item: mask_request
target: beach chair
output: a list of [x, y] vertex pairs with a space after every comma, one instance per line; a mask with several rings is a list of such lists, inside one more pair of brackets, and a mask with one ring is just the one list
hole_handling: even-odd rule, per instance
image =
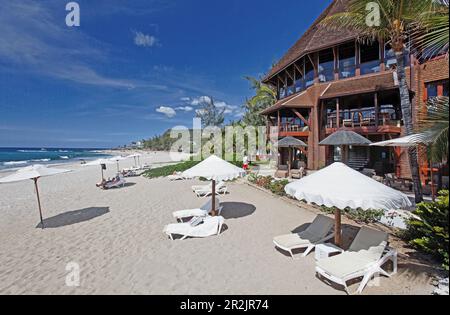
[[342, 123], [343, 127], [352, 127], [353, 129], [354, 125], [354, 118], [355, 114], [353, 111], [350, 115], [350, 119], [343, 119]]
[[[178, 221], [182, 222], [183, 219], [193, 217], [204, 217], [209, 215], [212, 210], [212, 199], [209, 199], [202, 207], [195, 209], [189, 209], [173, 212], [173, 217]], [[220, 215], [223, 208], [220, 204], [220, 202], [219, 197], [215, 199], [216, 210], [218, 214], [219, 215]]]
[[211, 182], [207, 185], [197, 185], [191, 186], [191, 188], [194, 192], [198, 190], [209, 190], [207, 189], [211, 190], [212, 188], [212, 182]]
[[177, 172], [173, 174], [166, 177], [171, 181], [185, 180], [185, 176], [184, 178], [181, 172]]
[[[388, 247], [388, 234], [384, 232], [374, 230], [366, 227], [362, 227], [352, 243], [348, 251], [338, 255], [317, 261], [316, 266], [316, 273], [320, 275], [329, 281], [343, 286], [348, 294], [351, 294], [346, 283], [350, 280], [363, 277], [362, 281], [355, 293], [360, 294], [369, 281], [375, 276], [382, 275], [389, 277], [397, 273], [397, 252], [395, 249]], [[389, 273], [381, 267], [390, 260], [393, 264], [393, 272]]]
[[172, 241], [174, 235], [178, 235], [182, 236], [181, 241], [189, 237], [199, 238], [203, 238], [215, 235], [219, 235], [222, 229], [222, 226], [225, 220], [222, 216], [211, 217], [194, 217], [190, 222], [170, 224], [164, 227], [163, 231]]
[[126, 183], [126, 181], [123, 176], [118, 176], [120, 177], [116, 180], [115, 178], [113, 181], [105, 183], [103, 186], [103, 189], [110, 189], [115, 188], [124, 187]]
[[[197, 197], [206, 197], [211, 196], [212, 192], [212, 184], [205, 189], [200, 189], [193, 191], [196, 193]], [[225, 182], [218, 182], [220, 183], [216, 184], [215, 191], [216, 195], [220, 195], [221, 194], [225, 195], [227, 192], [227, 188]]]
[[334, 219], [319, 214], [308, 227], [307, 229], [299, 233], [278, 236], [273, 239], [275, 246], [289, 253], [293, 259], [296, 259], [293, 253], [293, 251], [297, 249], [306, 248], [302, 256], [305, 257], [314, 249], [316, 245], [324, 243], [333, 238], [333, 233]]

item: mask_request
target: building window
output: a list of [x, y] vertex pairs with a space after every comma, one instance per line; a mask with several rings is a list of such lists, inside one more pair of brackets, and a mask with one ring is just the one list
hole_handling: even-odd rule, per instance
[[334, 79], [334, 54], [332, 49], [328, 49], [320, 52], [319, 53], [319, 80], [320, 82], [324, 82], [333, 81]]
[[425, 84], [426, 90], [426, 94], [424, 98], [425, 101], [431, 98], [443, 96], [449, 96], [449, 80], [441, 80], [443, 81], [438, 81], [427, 83]]
[[360, 44], [360, 65], [361, 75], [380, 72], [380, 49], [378, 41], [367, 44]]
[[305, 60], [304, 72], [305, 74], [305, 87], [308, 88], [308, 87], [313, 85], [314, 83], [314, 79], [315, 75], [314, 73], [314, 69], [313, 65], [308, 57], [306, 57]]
[[[298, 92], [303, 91], [305, 88], [305, 82], [303, 77], [301, 73], [296, 68], [295, 71], [295, 76], [296, 80], [295, 85], [295, 91]], [[301, 69], [303, 69], [304, 68], [303, 59], [301, 63], [298, 67]]]
[[355, 75], [356, 64], [355, 43], [353, 42], [351, 43], [350, 43], [339, 46], [339, 78], [343, 79], [345, 78], [354, 77]]

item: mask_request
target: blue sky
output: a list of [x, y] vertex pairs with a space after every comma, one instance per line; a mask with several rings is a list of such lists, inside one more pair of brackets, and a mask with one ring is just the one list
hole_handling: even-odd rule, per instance
[[237, 119], [242, 111], [241, 106], [252, 93], [243, 76], [262, 76], [299, 37], [332, 0], [305, 1], [293, 0], [270, 1], [263, 0], [79, 0], [81, 15], [81, 27], [68, 28], [65, 23], [67, 1], [59, 0], [0, 0], [0, 146], [55, 147], [112, 147], [155, 135], [177, 125], [191, 126], [198, 102], [203, 96], [212, 96], [218, 104], [227, 109], [227, 120]]

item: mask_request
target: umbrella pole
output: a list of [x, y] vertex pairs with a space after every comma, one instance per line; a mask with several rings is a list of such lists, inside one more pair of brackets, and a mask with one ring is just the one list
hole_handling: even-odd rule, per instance
[[104, 176], [103, 169], [102, 165], [100, 165], [101, 169], [101, 177], [102, 177], [101, 181], [103, 184], [104, 180]]
[[119, 174], [120, 171], [119, 162], [117, 160], [117, 170]]
[[289, 154], [288, 160], [289, 158], [288, 165], [288, 177], [290, 177], [291, 171], [291, 163], [292, 157], [290, 156], [292, 156], [291, 152], [292, 154], [292, 150], [290, 147], [288, 148]]
[[215, 180], [212, 180], [212, 211], [211, 211], [213, 216], [216, 216], [217, 212], [216, 214], [216, 206], [215, 204], [216, 200], [215, 198], [216, 184]]
[[341, 226], [341, 210], [337, 208], [336, 207], [334, 212], [335, 214], [335, 245], [339, 247], [341, 247], [342, 243]]
[[36, 193], [37, 197], [39, 212], [40, 216], [41, 224], [42, 229], [44, 229], [44, 226], [42, 212], [39, 193], [37, 182], [38, 178], [33, 178], [35, 186]]

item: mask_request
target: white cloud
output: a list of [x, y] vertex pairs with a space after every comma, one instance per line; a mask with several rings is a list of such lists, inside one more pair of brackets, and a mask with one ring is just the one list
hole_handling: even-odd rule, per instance
[[211, 102], [211, 98], [207, 96], [199, 96], [201, 97], [194, 98], [192, 99], [190, 104], [193, 106], [197, 106], [205, 103], [209, 103]]
[[180, 100], [184, 102], [190, 102], [191, 100], [191, 98], [189, 97], [182, 97]]
[[135, 32], [135, 34], [134, 41], [135, 45], [142, 47], [152, 47], [158, 44], [159, 43], [158, 39], [154, 36], [145, 34], [141, 32]]
[[156, 112], [163, 114], [170, 118], [176, 116], [176, 112], [173, 108], [164, 106], [160, 106], [160, 107], [156, 109]]
[[181, 106], [174, 109], [187, 112], [189, 112], [193, 110], [193, 107], [189, 106]]

